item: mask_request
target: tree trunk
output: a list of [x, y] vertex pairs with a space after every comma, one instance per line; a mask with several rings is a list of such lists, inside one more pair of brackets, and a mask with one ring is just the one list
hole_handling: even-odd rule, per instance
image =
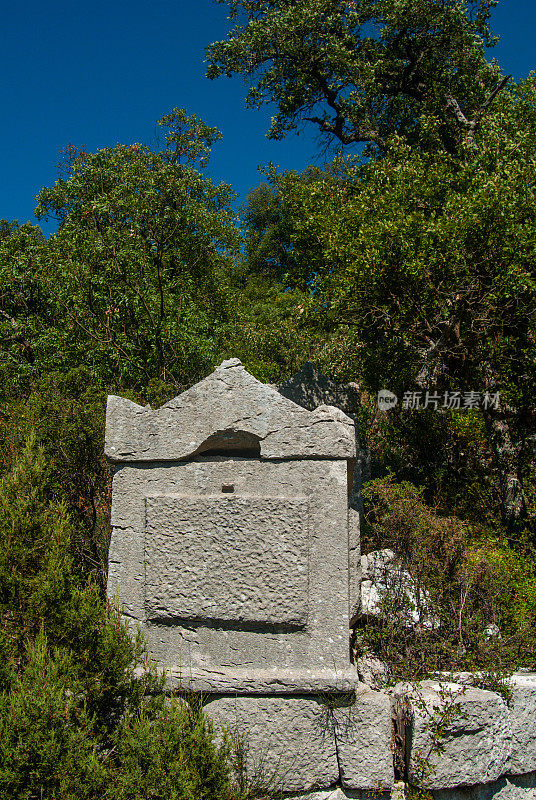
[[526, 514], [526, 506], [522, 480], [521, 456], [522, 446], [521, 442], [515, 442], [508, 419], [508, 412], [492, 408], [482, 409], [487, 431], [493, 454], [498, 468], [501, 503], [501, 515], [509, 533], [515, 533]]

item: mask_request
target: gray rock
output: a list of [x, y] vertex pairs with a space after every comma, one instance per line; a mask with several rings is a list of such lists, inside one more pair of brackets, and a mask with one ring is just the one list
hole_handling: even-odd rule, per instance
[[310, 545], [307, 524], [309, 513], [307, 498], [284, 499], [275, 497], [243, 497], [224, 494], [217, 497], [192, 497], [176, 495], [150, 496], [146, 498], [145, 592], [147, 620], [194, 619], [200, 621], [226, 621], [268, 623], [302, 627], [306, 625], [308, 612], [308, 557]]
[[324, 790], [310, 793], [297, 795], [293, 794], [292, 796], [292, 800], [346, 800], [348, 796], [339, 786], [338, 788]]
[[236, 358], [223, 363], [202, 381], [156, 410], [138, 405], [128, 400], [114, 396], [108, 398], [106, 424], [105, 453], [113, 462], [179, 461], [204, 452], [224, 447], [228, 450], [258, 449], [263, 459], [293, 458], [355, 458], [355, 438], [353, 422], [339, 409], [323, 405], [310, 412], [287, 399], [272, 388], [258, 381], [246, 371]]
[[499, 639], [501, 638], [500, 628], [494, 623], [492, 623], [486, 627], [483, 632], [483, 635], [486, 640]]
[[[520, 775], [536, 771], [536, 674], [521, 670], [504, 680], [504, 686], [508, 693], [508, 718], [510, 727], [511, 745], [510, 752], [504, 772], [513, 775]], [[478, 686], [486, 677], [484, 673], [459, 672], [461, 673], [443, 673], [438, 676], [441, 681], [450, 680], [466, 686]]]
[[337, 787], [321, 791], [311, 793], [287, 796], [289, 800], [370, 800], [374, 797], [374, 800], [389, 800], [392, 796], [390, 792], [384, 792], [376, 789], [372, 790], [353, 790]]
[[383, 689], [387, 685], [389, 678], [389, 672], [387, 666], [377, 658], [369, 655], [358, 658], [356, 663], [359, 680], [374, 689], [379, 690]]
[[[334, 671], [342, 676], [349, 672], [348, 557], [346, 466], [344, 461], [269, 462], [243, 458], [201, 458], [180, 464], [124, 465], [117, 469], [113, 483], [112, 522], [113, 531], [109, 559], [108, 593], [120, 603], [126, 616], [142, 625], [152, 657], [184, 683], [212, 678], [204, 690], [217, 692], [221, 675], [221, 689], [228, 692], [234, 671], [237, 675], [237, 692], [244, 683], [239, 671], [267, 672], [276, 680], [278, 671], [294, 673], [293, 683], [313, 672], [319, 680], [324, 669], [330, 682]], [[200, 521], [222, 501], [236, 504], [242, 516], [220, 533]], [[181, 530], [191, 533], [179, 535], [176, 513], [168, 510], [177, 498], [177, 510], [192, 509], [192, 520]], [[277, 512], [273, 521], [257, 510], [272, 499]], [[296, 503], [308, 511], [305, 519], [295, 516]], [[197, 547], [196, 535], [207, 545], [204, 555]], [[252, 544], [237, 549], [235, 542], [245, 541], [249, 535]], [[233, 495], [221, 493], [221, 486], [234, 486]], [[278, 589], [277, 599], [270, 591], [272, 581]], [[188, 597], [187, 585], [192, 586], [192, 597]], [[280, 542], [276, 534], [285, 532]], [[184, 565], [180, 548], [185, 550]]]
[[357, 682], [355, 668], [351, 665], [347, 669], [335, 670], [324, 667], [313, 669], [305, 668], [285, 669], [273, 667], [263, 669], [232, 667], [195, 668], [189, 669], [177, 667], [166, 670], [167, 685], [172, 689], [187, 688], [191, 692], [210, 693], [217, 691], [221, 693], [232, 693], [238, 695], [263, 695], [278, 696], [308, 694], [322, 695], [329, 694], [348, 694], [356, 689]]
[[[108, 398], [106, 452], [116, 464], [112, 493], [112, 536], [109, 558], [108, 594], [116, 600], [131, 627], [142, 626], [150, 654], [166, 677], [167, 688], [203, 692], [211, 698], [207, 710], [217, 724], [231, 727], [242, 751], [250, 779], [268, 788], [287, 791], [332, 790], [340, 779], [352, 792], [392, 783], [389, 698], [361, 687], [349, 658], [349, 617], [357, 584], [349, 582], [348, 566], [359, 557], [358, 520], [348, 501], [355, 447], [354, 424], [340, 409], [323, 404], [310, 412], [254, 379], [235, 358], [222, 364], [209, 377], [156, 411], [116, 398]], [[357, 687], [359, 697], [349, 714], [343, 703]]]
[[355, 702], [327, 695], [316, 698], [220, 698], [207, 704], [206, 709], [216, 725], [238, 732], [239, 740], [245, 742], [249, 760], [248, 771], [252, 775], [259, 771], [257, 762], [262, 762], [264, 773], [264, 785], [280, 791], [323, 789], [329, 794], [329, 787], [339, 781], [344, 791], [367, 790], [387, 791], [394, 783], [392, 760], [390, 750], [391, 735], [390, 700], [387, 695], [360, 687], [355, 695]]
[[387, 694], [364, 688], [356, 691], [355, 702], [345, 706], [341, 704], [333, 709], [335, 734], [342, 787], [351, 789], [386, 790], [394, 784], [394, 772], [391, 748], [392, 729], [391, 720], [391, 702]]
[[390, 615], [395, 613], [401, 625], [420, 625], [427, 628], [437, 628], [440, 624], [438, 619], [429, 612], [429, 594], [418, 586], [409, 571], [405, 569], [399, 556], [391, 549], [383, 549], [361, 556], [361, 616], [378, 617], [384, 613], [384, 605], [387, 600]]
[[435, 800], [536, 800], [536, 771], [526, 775], [510, 776], [504, 776], [497, 780], [483, 785], [482, 784], [470, 787], [438, 790], [430, 792]]
[[208, 378], [154, 412], [116, 398], [109, 398], [107, 425], [107, 453], [117, 464], [113, 481], [112, 534], [109, 557], [108, 594], [115, 598], [132, 627], [141, 624], [152, 656], [168, 674], [170, 687], [199, 687], [208, 692], [269, 692], [287, 694], [347, 685], [358, 676], [349, 661], [349, 545], [351, 522], [348, 507], [348, 461], [354, 455], [353, 425], [340, 409], [322, 406], [310, 413], [251, 377], [235, 359], [222, 364]]
[[313, 410], [319, 406], [325, 404], [339, 408], [352, 418], [358, 413], [360, 392], [359, 387], [356, 383], [338, 384], [328, 379], [317, 370], [311, 362], [306, 362], [296, 374], [278, 387], [280, 394], [306, 409]]
[[497, 779], [506, 772], [512, 746], [512, 735], [509, 711], [503, 698], [492, 692], [445, 682], [424, 681], [412, 688], [400, 686], [395, 688], [395, 694], [407, 693], [407, 701], [413, 714], [413, 732], [408, 770], [410, 782], [431, 789], [442, 789], [488, 783]]
[[507, 773], [515, 775], [536, 771], [536, 674], [516, 673], [509, 680], [507, 684], [511, 694], [510, 717], [512, 732], [512, 744], [511, 753], [507, 765]]
[[388, 574], [394, 571], [398, 571], [400, 567], [400, 563], [399, 559], [394, 551], [390, 549], [381, 549], [383, 550], [373, 551], [368, 554], [361, 557], [361, 561], [362, 579], [379, 584], [386, 582]]
[[246, 760], [248, 778], [253, 784], [276, 791], [301, 791], [329, 787], [337, 782], [339, 774], [335, 742], [325, 707], [317, 700], [305, 698], [221, 698], [207, 703], [206, 710], [216, 726], [226, 728], [242, 750]]

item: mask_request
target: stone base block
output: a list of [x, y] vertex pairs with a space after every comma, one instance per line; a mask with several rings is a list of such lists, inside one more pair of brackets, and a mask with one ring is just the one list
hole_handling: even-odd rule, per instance
[[306, 795], [288, 795], [286, 800], [391, 800], [391, 795], [387, 792], [379, 792], [368, 790], [357, 790], [343, 789], [340, 787], [334, 787], [323, 791], [310, 793]]
[[206, 710], [217, 727], [227, 729], [237, 743], [245, 760], [249, 780], [279, 791], [307, 792], [317, 789], [327, 790], [339, 784], [346, 789], [383, 791], [390, 788], [394, 781], [391, 747], [391, 717], [389, 697], [383, 693], [362, 689], [350, 695], [322, 695], [302, 697], [221, 697], [207, 703]]
[[393, 759], [391, 741], [392, 735], [390, 698], [387, 694], [369, 689], [357, 689], [354, 703], [334, 709], [335, 726], [334, 731], [340, 768], [341, 785], [346, 788], [359, 789], [372, 789], [379, 791], [390, 788], [394, 782]]
[[507, 685], [511, 693], [510, 716], [512, 731], [512, 742], [511, 753], [507, 763], [507, 772], [514, 775], [518, 775], [536, 771], [536, 674], [530, 674], [516, 673], [508, 680]]
[[511, 776], [503, 776], [499, 780], [483, 785], [445, 789], [432, 792], [434, 800], [536, 800], [536, 771], [525, 775]]
[[511, 750], [512, 735], [509, 710], [504, 699], [495, 693], [453, 683], [430, 681], [424, 681], [409, 691], [407, 687], [397, 687], [397, 692], [405, 693], [414, 717], [408, 776], [411, 783], [430, 789], [445, 789], [491, 783], [507, 772], [507, 765]]
[[303, 791], [326, 787], [336, 784], [339, 774], [335, 743], [328, 712], [321, 702], [313, 698], [236, 697], [232, 698], [220, 698], [208, 703], [206, 710], [216, 726], [227, 730], [244, 758], [248, 781], [275, 791]]

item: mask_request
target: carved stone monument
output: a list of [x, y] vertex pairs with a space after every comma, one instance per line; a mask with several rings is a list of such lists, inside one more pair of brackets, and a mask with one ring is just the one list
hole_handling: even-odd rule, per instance
[[[349, 655], [349, 620], [355, 611], [359, 587], [349, 580], [349, 563], [359, 558], [358, 517], [350, 507], [355, 459], [354, 423], [339, 408], [323, 405], [309, 411], [251, 376], [235, 358], [222, 363], [211, 375], [156, 411], [114, 396], [107, 399], [106, 454], [115, 464], [108, 590], [133, 626], [142, 626], [151, 655], [166, 672], [169, 690], [202, 691], [209, 699], [208, 710], [217, 722], [244, 723], [254, 749], [263, 748], [265, 761], [286, 772], [280, 783], [287, 792], [341, 783], [352, 788], [389, 787], [393, 779], [389, 697], [360, 685]], [[366, 755], [361, 749], [364, 735], [370, 740]]]

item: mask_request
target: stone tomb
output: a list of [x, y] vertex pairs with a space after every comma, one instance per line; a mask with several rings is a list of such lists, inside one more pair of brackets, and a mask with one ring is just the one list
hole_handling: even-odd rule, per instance
[[[259, 740], [265, 764], [290, 762], [280, 787], [295, 791], [338, 783], [359, 789], [392, 784], [390, 699], [359, 684], [349, 656], [349, 620], [355, 610], [357, 589], [349, 580], [349, 554], [359, 552], [357, 517], [349, 508], [355, 453], [354, 423], [339, 409], [324, 405], [308, 411], [251, 376], [236, 358], [222, 363], [211, 375], [156, 411], [114, 396], [108, 398], [105, 454], [115, 463], [108, 593], [118, 601], [127, 620], [143, 629], [151, 655], [166, 672], [169, 689], [201, 691], [211, 698], [208, 708], [217, 722], [243, 723]], [[376, 742], [365, 759], [357, 752], [373, 726]], [[343, 694], [357, 690], [353, 718]], [[335, 693], [340, 699], [326, 710], [325, 693]]]

